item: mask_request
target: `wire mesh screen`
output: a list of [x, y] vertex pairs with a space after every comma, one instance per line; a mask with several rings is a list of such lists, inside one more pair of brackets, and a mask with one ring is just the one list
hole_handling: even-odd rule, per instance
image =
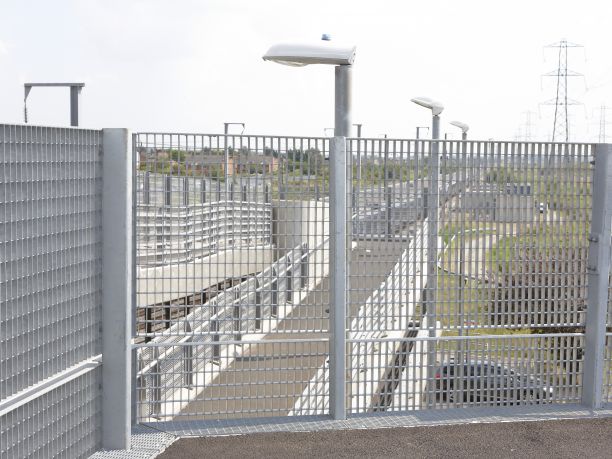
[[[586, 294], [586, 261], [591, 207], [592, 145], [368, 139], [347, 140], [348, 285], [347, 325], [347, 404], [351, 413], [448, 407], [425, 396], [443, 367], [465, 369], [477, 364], [506, 374], [501, 389], [517, 398], [503, 403], [573, 402], [579, 398]], [[329, 140], [320, 138], [175, 134], [138, 134], [134, 143], [137, 162], [137, 278], [136, 333], [139, 350], [139, 420], [243, 418], [252, 417], [328, 413], [330, 369], [327, 349], [329, 305]], [[460, 399], [462, 406], [497, 404], [492, 398]], [[407, 377], [404, 387], [396, 381]]]
[[0, 418], [0, 456], [4, 458], [31, 457], [49, 458], [60, 457], [71, 458], [88, 457], [101, 447], [101, 400], [99, 386], [101, 378], [101, 369], [98, 368], [71, 381], [23, 405]]
[[[0, 306], [0, 399], [5, 399], [41, 381], [100, 353], [101, 285], [101, 190], [102, 184], [101, 131], [0, 125], [0, 209], [3, 229], [0, 235]], [[30, 403], [27, 409], [2, 416], [3, 436], [6, 428], [13, 436], [3, 437], [3, 445], [18, 444], [27, 433], [54, 421], [50, 413], [64, 412], [72, 424], [96, 422], [97, 410], [88, 408], [77, 413], [72, 411], [78, 407], [82, 397], [92, 400], [98, 395], [98, 384], [92, 383], [72, 393], [61, 388], [62, 398], [47, 396]], [[93, 443], [88, 432], [83, 438], [71, 437], [72, 446], [49, 436], [40, 436], [37, 440], [40, 451], [52, 451], [56, 448], [73, 448], [89, 451]], [[52, 432], [51, 426], [40, 429]]]
[[[581, 339], [563, 338], [564, 334], [584, 333], [588, 242], [591, 211], [593, 145], [444, 141], [439, 142], [392, 139], [351, 139], [350, 144], [350, 206], [353, 248], [349, 253], [349, 373], [347, 406], [355, 413], [388, 409], [397, 390], [407, 391], [398, 409], [433, 409], [443, 405], [422, 402], [425, 389], [441, 367], [454, 371], [462, 365], [502, 365], [512, 372], [516, 362], [501, 363], [502, 354], [480, 352], [451, 355], [450, 349], [458, 343], [476, 343], [473, 336], [482, 336], [487, 346], [502, 346], [510, 336], [526, 336], [524, 340], [515, 339], [516, 352], [521, 353], [520, 366], [532, 385], [539, 381], [529, 350], [520, 347], [534, 342], [544, 350], [547, 342], [527, 337], [553, 333], [560, 334], [558, 346], [569, 349], [562, 359], [550, 357], [550, 364], [562, 373], [572, 365], [572, 388], [578, 384], [583, 351]], [[398, 365], [413, 365], [407, 389], [392, 389], [393, 377], [398, 378]], [[555, 402], [573, 402], [578, 395], [555, 382]], [[481, 404], [494, 403], [482, 398]]]
[[[360, 340], [352, 343], [349, 360], [361, 362], [361, 367], [347, 386], [349, 401], [348, 407], [350, 413], [380, 412], [467, 407], [512, 406], [551, 403], [579, 403], [581, 398], [582, 367], [579, 354], [583, 343], [583, 334], [556, 334], [552, 335], [515, 335], [451, 337]], [[431, 346], [436, 351], [430, 355]]]
[[[174, 417], [221, 418], [288, 414], [309, 378], [304, 375], [325, 362], [325, 354], [317, 340], [327, 333], [329, 310], [329, 139], [319, 138], [177, 134], [136, 134], [134, 144], [137, 168], [136, 199], [137, 269], [136, 340], [139, 344], [138, 411], [140, 420], [168, 419]], [[267, 379], [280, 364], [284, 368], [273, 384]], [[293, 359], [286, 355], [290, 349], [297, 354]]]

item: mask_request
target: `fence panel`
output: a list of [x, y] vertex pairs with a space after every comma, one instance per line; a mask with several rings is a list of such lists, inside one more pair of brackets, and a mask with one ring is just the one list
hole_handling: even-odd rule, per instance
[[[262, 395], [265, 406], [258, 416], [289, 415], [308, 378], [325, 359], [326, 345], [320, 343], [328, 331], [329, 188], [328, 139], [316, 138], [147, 133], [135, 135], [134, 148], [137, 163], [136, 214], [137, 251], [136, 334], [140, 369], [137, 381], [139, 420], [239, 418], [253, 415]], [[274, 382], [267, 379], [265, 373], [276, 374]], [[296, 356], [289, 359], [289, 349], [295, 350]], [[264, 396], [258, 390], [266, 385]]]
[[[347, 312], [347, 409], [352, 414], [374, 411], [433, 409], [455, 406], [486, 406], [496, 403], [454, 397], [452, 403], [436, 403], [425, 391], [434, 387], [440, 370], [465, 371], [480, 367], [506, 375], [498, 381], [506, 404], [555, 403], [576, 403], [581, 397], [588, 247], [591, 210], [593, 145], [577, 144], [387, 139], [347, 139], [347, 210], [349, 221]], [[251, 416], [257, 386], [267, 382], [259, 374], [284, 364], [280, 379], [270, 385], [284, 402], [261, 406], [260, 416], [329, 414], [330, 363], [319, 342], [328, 338], [329, 292], [329, 192], [328, 139], [176, 134], [139, 134], [135, 146], [139, 161], [138, 260], [137, 340], [142, 362], [141, 380], [174, 389], [156, 392], [163, 402], [142, 397], [140, 420], [240, 418]], [[271, 355], [283, 345], [295, 346], [298, 360]], [[194, 373], [187, 377], [156, 376], [156, 368], [165, 365], [170, 374]], [[298, 386], [281, 376], [291, 374], [302, 363]], [[240, 361], [246, 355], [265, 363], [253, 368]], [[163, 244], [151, 245], [152, 235], [163, 236]], [[153, 232], [150, 215], [162, 216]], [[206, 216], [215, 222], [208, 231]], [[155, 347], [169, 348], [152, 354]]]
[[[100, 323], [101, 319], [102, 167], [102, 131], [24, 126], [0, 125], [0, 161], [3, 179], [0, 183], [0, 210], [3, 228], [0, 238], [0, 325], [0, 401], [2, 405], [0, 455], [51, 457], [86, 457], [100, 446], [100, 371], [92, 369], [50, 391], [44, 389], [45, 381], [60, 377], [68, 370], [89, 361], [101, 353]], [[18, 401], [25, 391], [31, 391], [33, 399], [25, 403]]]
[[[485, 352], [470, 353], [463, 350], [478, 335], [487, 346], [503, 346], [512, 335], [535, 338], [516, 341], [516, 353], [536, 342], [535, 336], [559, 334], [557, 346], [571, 353], [550, 362], [563, 370], [572, 364], [572, 390], [580, 385], [583, 353], [582, 340], [572, 337], [585, 331], [587, 261], [591, 211], [593, 145], [507, 142], [445, 141], [438, 142], [397, 139], [351, 139], [350, 150], [352, 237], [358, 243], [349, 256], [350, 280], [348, 314], [350, 379], [347, 383], [347, 406], [351, 413], [386, 410], [394, 396], [388, 377], [398, 378], [398, 361], [415, 366], [409, 385], [413, 392], [432, 387], [439, 369], [482, 366], [503, 364]], [[504, 371], [519, 371], [539, 382], [527, 348], [519, 361], [505, 361]], [[400, 410], [439, 408], [421, 393], [402, 394], [399, 388], [403, 399]], [[555, 383], [556, 397], [548, 401], [563, 403], [579, 401], [580, 391], [568, 395]], [[458, 348], [449, 361], [449, 344]]]

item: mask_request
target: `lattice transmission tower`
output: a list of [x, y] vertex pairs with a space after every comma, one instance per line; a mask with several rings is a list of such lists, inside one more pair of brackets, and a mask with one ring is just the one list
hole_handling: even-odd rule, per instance
[[580, 105], [581, 103], [575, 100], [568, 98], [568, 77], [584, 76], [582, 74], [568, 69], [567, 65], [568, 59], [568, 49], [573, 48], [582, 47], [582, 45], [569, 42], [564, 39], [559, 42], [546, 46], [546, 48], [558, 48], [558, 64], [557, 69], [544, 74], [543, 76], [550, 77], [556, 77], [556, 97], [542, 103], [544, 105], [553, 105], [555, 109], [552, 136], [551, 140], [568, 142], [570, 132], [568, 118], [568, 105]]
[[606, 129], [608, 125], [612, 124], [611, 122], [607, 121], [606, 116], [608, 111], [612, 110], [612, 108], [602, 105], [600, 108], [599, 132], [598, 142], [605, 143], [610, 136], [606, 133]]

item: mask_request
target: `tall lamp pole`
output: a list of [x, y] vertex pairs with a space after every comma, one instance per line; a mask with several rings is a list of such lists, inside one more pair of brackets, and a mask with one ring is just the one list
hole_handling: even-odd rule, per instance
[[346, 137], [350, 137], [351, 123], [351, 81], [352, 67], [355, 57], [356, 47], [338, 47], [329, 43], [329, 36], [323, 35], [323, 41], [315, 45], [283, 44], [272, 46], [263, 57], [263, 59], [287, 65], [300, 67], [311, 64], [335, 65], [335, 113], [334, 137], [331, 141], [330, 156], [330, 348], [330, 361], [329, 406], [332, 419], [346, 419], [346, 317], [348, 277], [347, 256], [349, 209], [347, 199], [351, 184], [347, 177]]
[[[228, 139], [229, 127], [233, 125], [237, 125], [242, 127], [241, 135], [243, 134], [245, 127], [245, 123], [239, 122], [225, 122], [224, 125], [224, 172], [225, 194], [225, 198], [227, 201], [229, 190], [229, 150]], [[234, 175], [232, 172], [232, 178]]]
[[[353, 189], [353, 204], [352, 202], [353, 214], [358, 207], [358, 194], [361, 190], [362, 178], [362, 171], [361, 148], [361, 141], [357, 139], [357, 185], [358, 189], [356, 193]], [[360, 139], [362, 135], [362, 128], [363, 124], [357, 123], [352, 125], [357, 128], [357, 138]]]
[[[461, 322], [458, 333], [462, 336], [465, 323], [465, 317], [463, 292], [465, 281], [465, 276], [464, 272], [465, 266], [465, 227], [459, 236], [459, 252], [461, 255], [459, 262], [459, 278], [460, 286], [457, 293], [458, 297], [459, 315]], [[460, 206], [464, 206], [467, 183], [471, 181], [471, 164], [467, 164], [467, 160], [466, 155], [467, 151], [465, 142], [462, 142], [461, 149], [462, 161], [466, 161], [465, 165], [462, 169], [464, 172], [461, 178], [461, 189]], [[469, 128], [468, 124], [458, 121], [450, 121], [450, 124], [460, 129], [462, 133], [462, 140], [466, 141]], [[459, 341], [458, 358], [458, 362], [464, 362], [466, 358], [463, 347], [463, 341]], [[463, 376], [460, 374], [460, 389], [462, 392]], [[461, 212], [462, 220], [465, 220], [464, 212]], [[466, 175], [469, 170], [469, 177]], [[467, 331], [469, 335], [469, 327]]]
[[427, 249], [427, 284], [424, 290], [425, 296], [423, 303], [429, 338], [427, 342], [427, 404], [431, 405], [434, 392], [432, 387], [436, 357], [437, 311], [437, 289], [438, 279], [437, 275], [438, 267], [437, 261], [438, 255], [439, 196], [439, 161], [438, 146], [440, 122], [440, 115], [445, 108], [441, 103], [426, 97], [411, 98], [414, 103], [431, 110], [432, 116], [432, 140], [430, 150], [428, 169], [427, 224], [428, 228]]

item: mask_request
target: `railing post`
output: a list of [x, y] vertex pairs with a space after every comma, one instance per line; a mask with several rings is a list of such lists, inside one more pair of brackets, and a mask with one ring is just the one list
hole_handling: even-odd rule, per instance
[[255, 298], [255, 330], [260, 331], [262, 327], [262, 299], [261, 288], [258, 282], [256, 285]]
[[271, 317], [277, 317], [278, 313], [279, 300], [278, 281], [278, 275], [275, 269], [272, 269], [272, 274], [273, 280], [271, 284]]
[[330, 271], [330, 343], [329, 347], [330, 357], [330, 414], [333, 419], [339, 420], [346, 419], [346, 294], [348, 281], [347, 258], [347, 212], [347, 172], [346, 137], [335, 137], [331, 139], [330, 150]]
[[161, 363], [159, 357], [159, 348], [154, 348], [153, 356], [154, 362], [157, 362], [153, 365], [152, 372], [153, 376], [152, 380], [152, 388], [151, 392], [152, 394], [151, 409], [151, 413], [154, 417], [158, 417], [161, 415], [162, 393], [161, 367]]
[[183, 182], [182, 205], [185, 206], [189, 206], [189, 178], [187, 177], [183, 177]]
[[285, 286], [285, 296], [286, 302], [291, 303], [293, 299], [293, 276], [294, 268], [293, 264], [294, 264], [293, 256], [287, 256], [286, 261], [287, 259], [287, 270], [285, 274], [286, 279]]
[[220, 364], [220, 334], [219, 336], [220, 327], [219, 320], [217, 316], [219, 309], [217, 303], [212, 306], [210, 327], [212, 334], [212, 361]]
[[[428, 165], [427, 221], [428, 228], [427, 251], [427, 283], [424, 290], [425, 296], [423, 302], [425, 309], [425, 316], [429, 339], [426, 343], [427, 353], [427, 403], [430, 407], [432, 402], [435, 367], [436, 351], [437, 318], [438, 260], [438, 230], [440, 211], [440, 193], [439, 172], [440, 168], [439, 145], [437, 139], [430, 142], [430, 151]], [[433, 131], [438, 127], [435, 123]], [[439, 124], [439, 118], [434, 118]]]
[[242, 313], [240, 301], [240, 293], [237, 289], [234, 293], [233, 310], [233, 328], [234, 334], [233, 339], [236, 341], [240, 341], [242, 338], [241, 327]]
[[[390, 185], [385, 188], [386, 217], [386, 231], [388, 238], [393, 234], [392, 225], [392, 206], [393, 202], [392, 197], [393, 189]], [[386, 170], [385, 173], [386, 175]]]
[[166, 175], [164, 178], [164, 205], [170, 207], [172, 204], [172, 175]]
[[598, 144], [595, 148], [595, 165], [593, 174], [591, 232], [589, 239], [587, 297], [587, 308], [585, 334], [585, 346], [582, 399], [582, 404], [591, 409], [601, 408], [603, 403], [603, 387], [605, 343], [608, 297], [608, 286], [610, 271], [610, 260], [612, 205], [612, 144]]
[[148, 171], [144, 173], [143, 182], [143, 204], [148, 205], [149, 205], [151, 201], [150, 196], [151, 198], [150, 185], [150, 172]]
[[[183, 348], [183, 361], [184, 383], [186, 386], [191, 388], [193, 385], [193, 354], [192, 337], [189, 337], [185, 342]], [[188, 336], [192, 333], [192, 329], [189, 322], [185, 322], [185, 332]]]
[[202, 204], [206, 203], [207, 199], [206, 198], [206, 181], [205, 179], [201, 179], [200, 184], [200, 200]]
[[102, 219], [103, 225], [102, 248], [103, 259], [102, 266], [103, 291], [102, 300], [102, 351], [103, 355], [102, 374], [102, 447], [109, 449], [130, 449], [131, 423], [132, 370], [131, 365], [132, 289], [133, 200], [132, 138], [127, 129], [103, 129], [103, 188]]
[[303, 243], [301, 247], [300, 254], [300, 288], [302, 289], [306, 287], [308, 282], [309, 270], [309, 260], [308, 247], [308, 243]]

